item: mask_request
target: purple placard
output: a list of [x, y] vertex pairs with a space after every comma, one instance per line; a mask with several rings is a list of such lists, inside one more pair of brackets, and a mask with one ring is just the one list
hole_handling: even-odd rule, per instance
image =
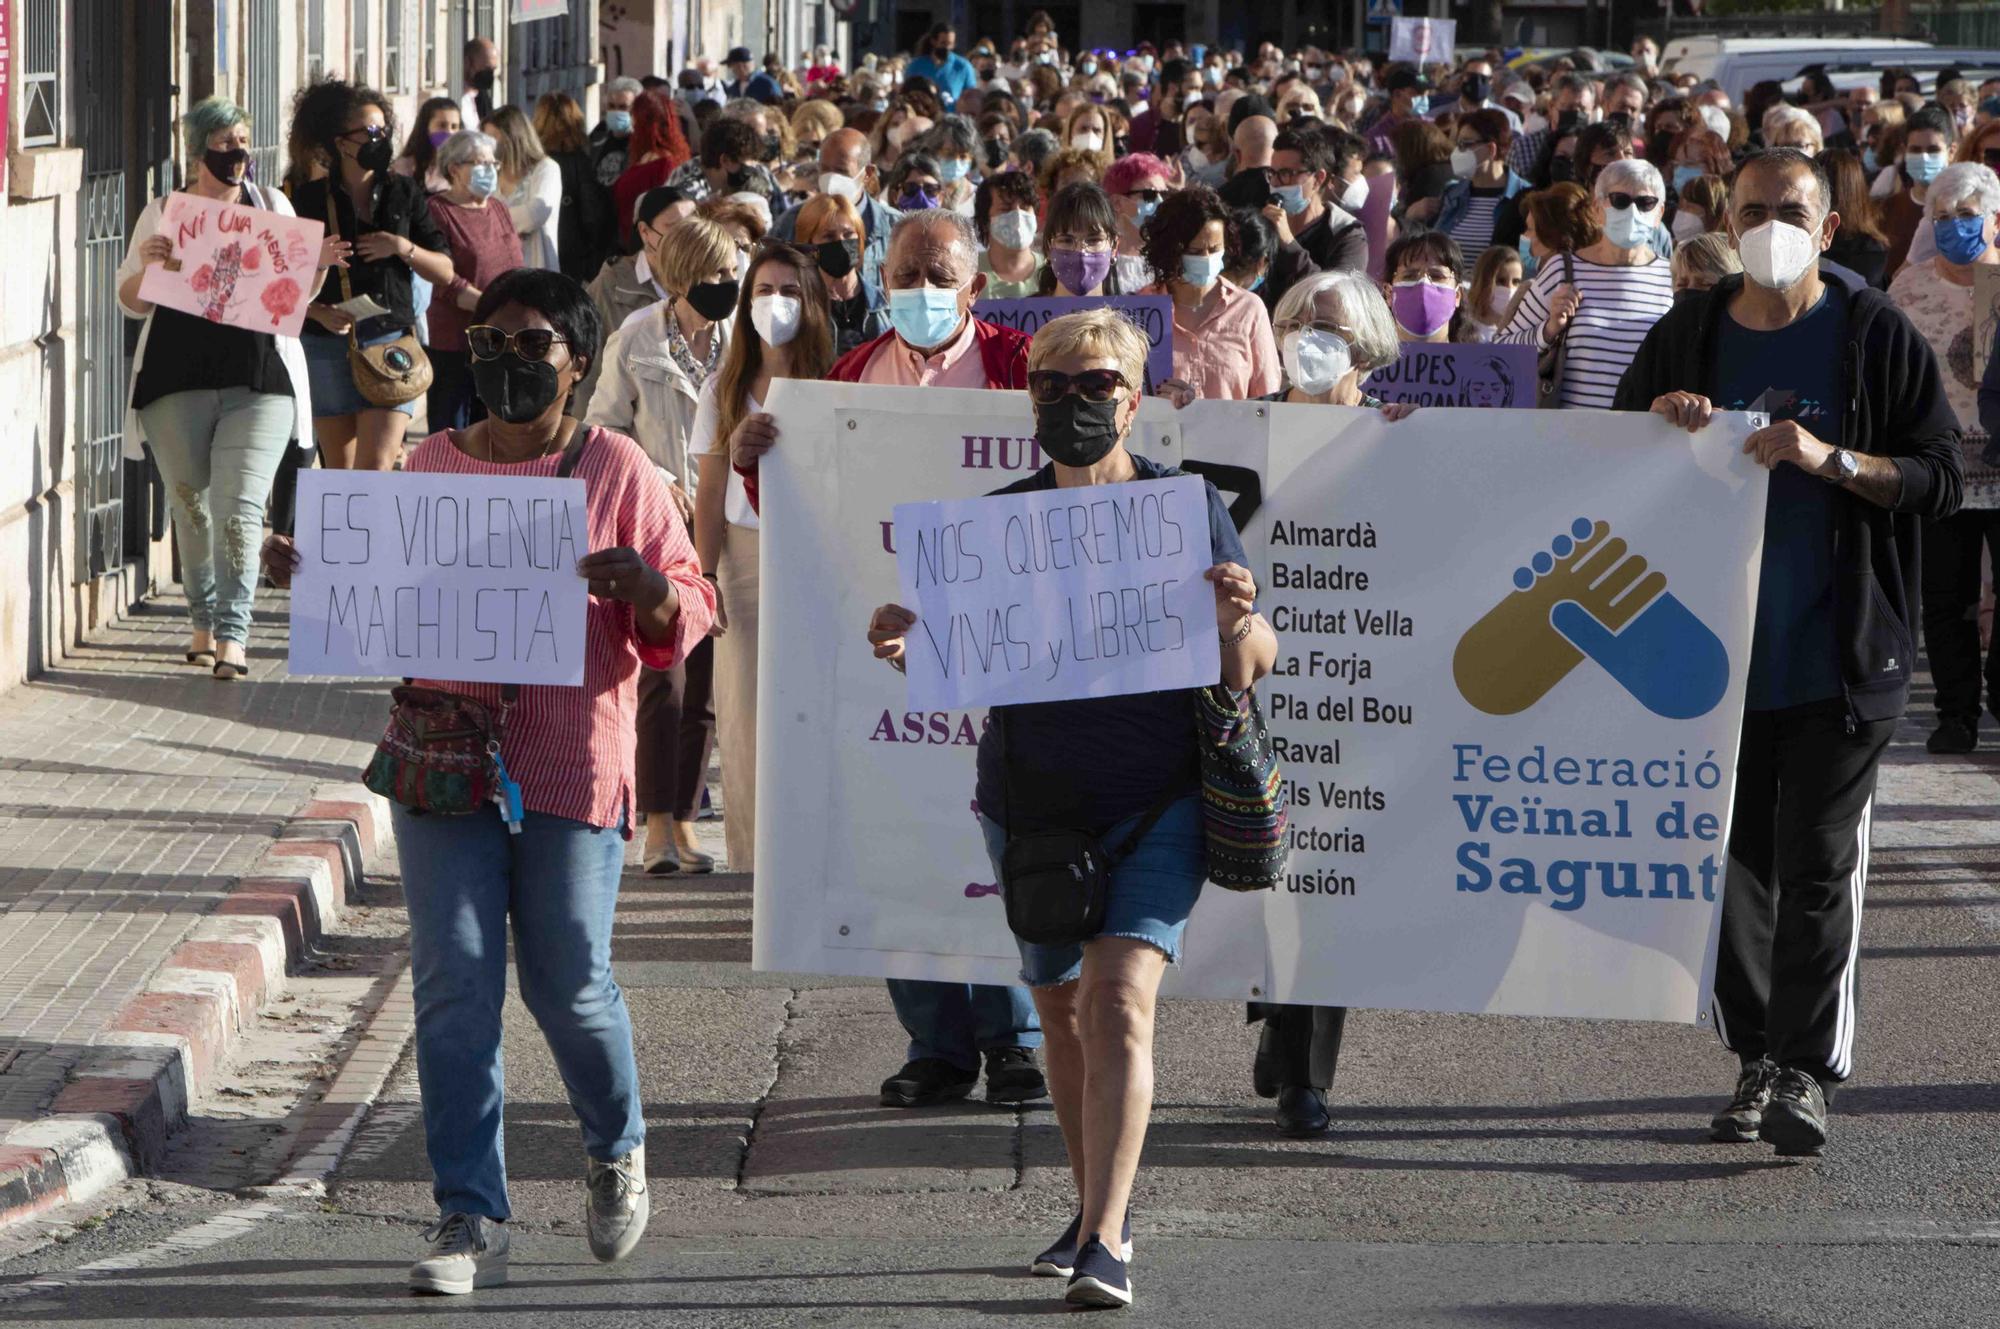
[[1398, 360], [1370, 374], [1362, 384], [1363, 391], [1386, 402], [1411, 402], [1417, 405], [1531, 409], [1537, 406], [1538, 387], [1537, 352], [1530, 345], [1503, 343], [1447, 343], [1403, 342]]
[[1033, 335], [1038, 328], [1058, 316], [1107, 306], [1124, 314], [1147, 339], [1149, 349], [1144, 392], [1156, 392], [1158, 384], [1172, 377], [1173, 314], [1171, 297], [1160, 295], [1148, 296], [1128, 295], [1096, 297], [1027, 297], [1008, 299], [982, 299], [973, 308], [976, 317]]

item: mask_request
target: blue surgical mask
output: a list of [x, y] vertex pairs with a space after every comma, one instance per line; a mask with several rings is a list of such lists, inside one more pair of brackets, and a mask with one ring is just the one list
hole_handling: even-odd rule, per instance
[[939, 161], [939, 177], [942, 182], [949, 183], [964, 179], [970, 170], [970, 162], [966, 159], [946, 158]]
[[1205, 290], [1211, 286], [1220, 278], [1226, 256], [1220, 252], [1202, 255], [1184, 254], [1181, 263], [1182, 279], [1190, 285]]
[[1077, 67], [1079, 73], [1087, 77], [1093, 75], [1097, 72], [1098, 66], [1096, 62], [1091, 60], [1080, 61]]
[[1880, 171], [1880, 161], [1875, 148], [1871, 146], [1864, 149], [1862, 156], [1862, 162], [1865, 170], [1871, 177]]
[[927, 287], [893, 290], [888, 293], [889, 317], [902, 342], [914, 348], [929, 349], [941, 346], [958, 329], [961, 319], [956, 290]]
[[1945, 164], [1945, 155], [1943, 151], [1907, 152], [1904, 159], [1904, 168], [1912, 181], [1919, 184], [1928, 184], [1940, 174]]
[[878, 98], [870, 103], [871, 109], [877, 113], [886, 113], [889, 108], [889, 101], [885, 98]]
[[1517, 243], [1518, 252], [1523, 266], [1524, 279], [1535, 275], [1539, 265], [1539, 261], [1526, 238], [1522, 237]]
[[1623, 208], [1606, 208], [1603, 235], [1621, 250], [1633, 250], [1648, 242], [1653, 232], [1653, 220], [1649, 214], [1643, 214], [1635, 207]]
[[1954, 264], [1967, 265], [1976, 262], [1988, 247], [1984, 233], [1985, 217], [1953, 217], [1933, 221], [1933, 231], [1937, 249], [1941, 257]]
[[471, 166], [469, 174], [468, 186], [470, 191], [475, 197], [484, 198], [490, 196], [496, 191], [499, 177], [497, 164], [482, 163]]
[[1136, 224], [1142, 227], [1151, 220], [1160, 205], [1158, 200], [1141, 200], [1137, 203], [1135, 215]]
[[1297, 215], [1302, 213], [1309, 207], [1302, 185], [1295, 184], [1274, 188], [1272, 192], [1273, 197], [1288, 215]]
[[605, 112], [604, 123], [610, 135], [618, 137], [629, 136], [632, 131], [632, 115], [628, 110], [612, 109]]
[[1248, 283], [1245, 289], [1252, 292], [1256, 292], [1262, 289], [1265, 284], [1268, 274], [1268, 268], [1260, 271], [1255, 279]]
[[1691, 182], [1706, 173], [1699, 167], [1695, 166], [1681, 165], [1674, 169], [1672, 184], [1676, 193], [1682, 191]]
[[1431, 105], [1431, 99], [1427, 92], [1414, 97], [1411, 106], [1412, 113], [1417, 116], [1426, 116], [1430, 113]]

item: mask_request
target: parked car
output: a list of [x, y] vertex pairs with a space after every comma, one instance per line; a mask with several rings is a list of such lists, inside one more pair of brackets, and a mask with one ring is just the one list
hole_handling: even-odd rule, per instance
[[1915, 72], [1926, 96], [1933, 90], [1938, 71], [1953, 67], [1975, 81], [1987, 71], [2000, 67], [2000, 50], [1936, 46], [1926, 42], [1885, 38], [1742, 38], [1705, 35], [1673, 39], [1666, 44], [1661, 66], [1671, 74], [1692, 73], [1701, 80], [1714, 80], [1738, 104], [1753, 85], [1770, 79], [1789, 84], [1808, 68], [1822, 65], [1841, 89], [1878, 79], [1884, 70], [1905, 67]]

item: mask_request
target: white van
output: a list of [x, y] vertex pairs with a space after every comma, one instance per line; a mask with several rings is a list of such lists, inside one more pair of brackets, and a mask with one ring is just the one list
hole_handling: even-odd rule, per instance
[[1902, 66], [1915, 70], [1928, 93], [1939, 68], [1975, 69], [2000, 64], [2000, 51], [1937, 47], [1927, 42], [1886, 38], [1741, 38], [1706, 35], [1673, 39], [1662, 54], [1662, 69], [1673, 74], [1691, 73], [1701, 80], [1714, 79], [1738, 106], [1752, 86], [1765, 80], [1790, 81], [1811, 65], [1824, 65], [1840, 85], [1839, 72], [1857, 75]]

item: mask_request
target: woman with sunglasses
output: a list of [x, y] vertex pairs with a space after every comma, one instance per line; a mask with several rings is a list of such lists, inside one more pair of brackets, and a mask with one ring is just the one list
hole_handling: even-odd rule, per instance
[[[501, 1057], [509, 929], [523, 1001], [546, 1039], [583, 1133], [588, 1248], [603, 1263], [629, 1255], [646, 1227], [650, 1206], [644, 1155], [645, 1122], [629, 1012], [611, 968], [611, 937], [633, 808], [636, 692], [641, 668], [671, 669], [704, 638], [713, 617], [713, 590], [700, 576], [687, 531], [645, 452], [628, 437], [569, 418], [563, 407], [600, 345], [598, 314], [585, 288], [560, 272], [521, 267], [485, 288], [466, 333], [476, 387], [489, 415], [466, 429], [435, 432], [410, 454], [409, 472], [549, 479], [564, 471], [585, 483], [589, 550], [575, 569], [589, 584], [582, 686], [522, 686], [509, 702], [498, 685], [418, 680], [425, 686], [471, 697], [503, 717], [499, 738], [505, 771], [519, 786], [522, 813], [512, 827], [492, 805], [462, 816], [420, 815], [398, 804], [391, 810], [409, 907], [417, 1066], [438, 1221], [424, 1233], [429, 1248], [407, 1275], [412, 1290], [455, 1295], [507, 1282], [510, 1210], [501, 1127], [506, 1105]], [[298, 562], [289, 540], [274, 535], [265, 547], [274, 579], [288, 581]]]
[[1609, 161], [1595, 179], [1589, 215], [1577, 223], [1579, 247], [1542, 263], [1515, 305], [1515, 315], [1498, 340], [1532, 345], [1545, 352], [1562, 341], [1561, 407], [1609, 409], [1625, 371], [1650, 329], [1673, 305], [1673, 276], [1670, 262], [1651, 247], [1663, 211], [1665, 187], [1657, 169], [1641, 158]]
[[771, 434], [771, 417], [762, 411], [773, 381], [785, 378], [822, 379], [834, 363], [834, 332], [825, 285], [812, 255], [791, 245], [771, 241], [754, 250], [742, 279], [732, 335], [719, 372], [710, 375], [701, 391], [688, 447], [701, 469], [695, 496], [695, 541], [702, 575], [716, 588], [714, 698], [723, 766], [726, 848], [731, 872], [754, 871], [759, 544], [754, 461], [731, 463], [741, 443]]
[[[1194, 693], [1173, 691], [996, 708], [979, 748], [976, 801], [989, 853], [998, 869], [1009, 837], [1051, 830], [1083, 831], [1124, 852], [1112, 869], [1102, 931], [1079, 945], [1020, 944], [1023, 981], [1030, 987], [1044, 1031], [1049, 1085], [1078, 1196], [1078, 1212], [1054, 1244], [1031, 1261], [1034, 1274], [1068, 1278], [1066, 1300], [1078, 1306], [1116, 1307], [1132, 1303], [1130, 1200], [1152, 1103], [1155, 996], [1168, 964], [1177, 962], [1186, 923], [1207, 874]], [[1138, 411], [1147, 345], [1135, 328], [1115, 311], [1098, 309], [1057, 318], [1038, 331], [1030, 351], [1028, 379], [1038, 442], [1050, 463], [1001, 494], [1144, 481], [1179, 475], [1126, 449]], [[1224, 684], [1240, 694], [1271, 672], [1278, 640], [1255, 608], [1256, 586], [1229, 513], [1212, 485], [1204, 485], [1214, 565], [1206, 574], [1213, 587]], [[898, 667], [916, 614], [892, 603], [874, 611], [867, 634], [876, 656]]]
[[[329, 174], [298, 187], [292, 202], [299, 216], [328, 222], [328, 234], [352, 243], [354, 255], [345, 281], [329, 281], [309, 310], [303, 336], [321, 465], [330, 469], [393, 469], [402, 452], [402, 441], [416, 402], [390, 408], [376, 406], [358, 390], [348, 356], [350, 331], [363, 347], [397, 340], [416, 326], [413, 273], [442, 289], [457, 279], [447, 240], [433, 219], [424, 182], [393, 172], [394, 124], [387, 97], [374, 90], [332, 80], [312, 86], [301, 98], [295, 116], [295, 135], [323, 156]], [[360, 316], [333, 303], [347, 301], [350, 289], [355, 300], [368, 299], [385, 312]]]
[[1102, 184], [1116, 215], [1116, 268], [1121, 291], [1137, 291], [1153, 279], [1146, 257], [1143, 230], [1163, 202], [1177, 187], [1174, 168], [1158, 157], [1145, 153], [1132, 153], [1118, 159], [1103, 173]]

